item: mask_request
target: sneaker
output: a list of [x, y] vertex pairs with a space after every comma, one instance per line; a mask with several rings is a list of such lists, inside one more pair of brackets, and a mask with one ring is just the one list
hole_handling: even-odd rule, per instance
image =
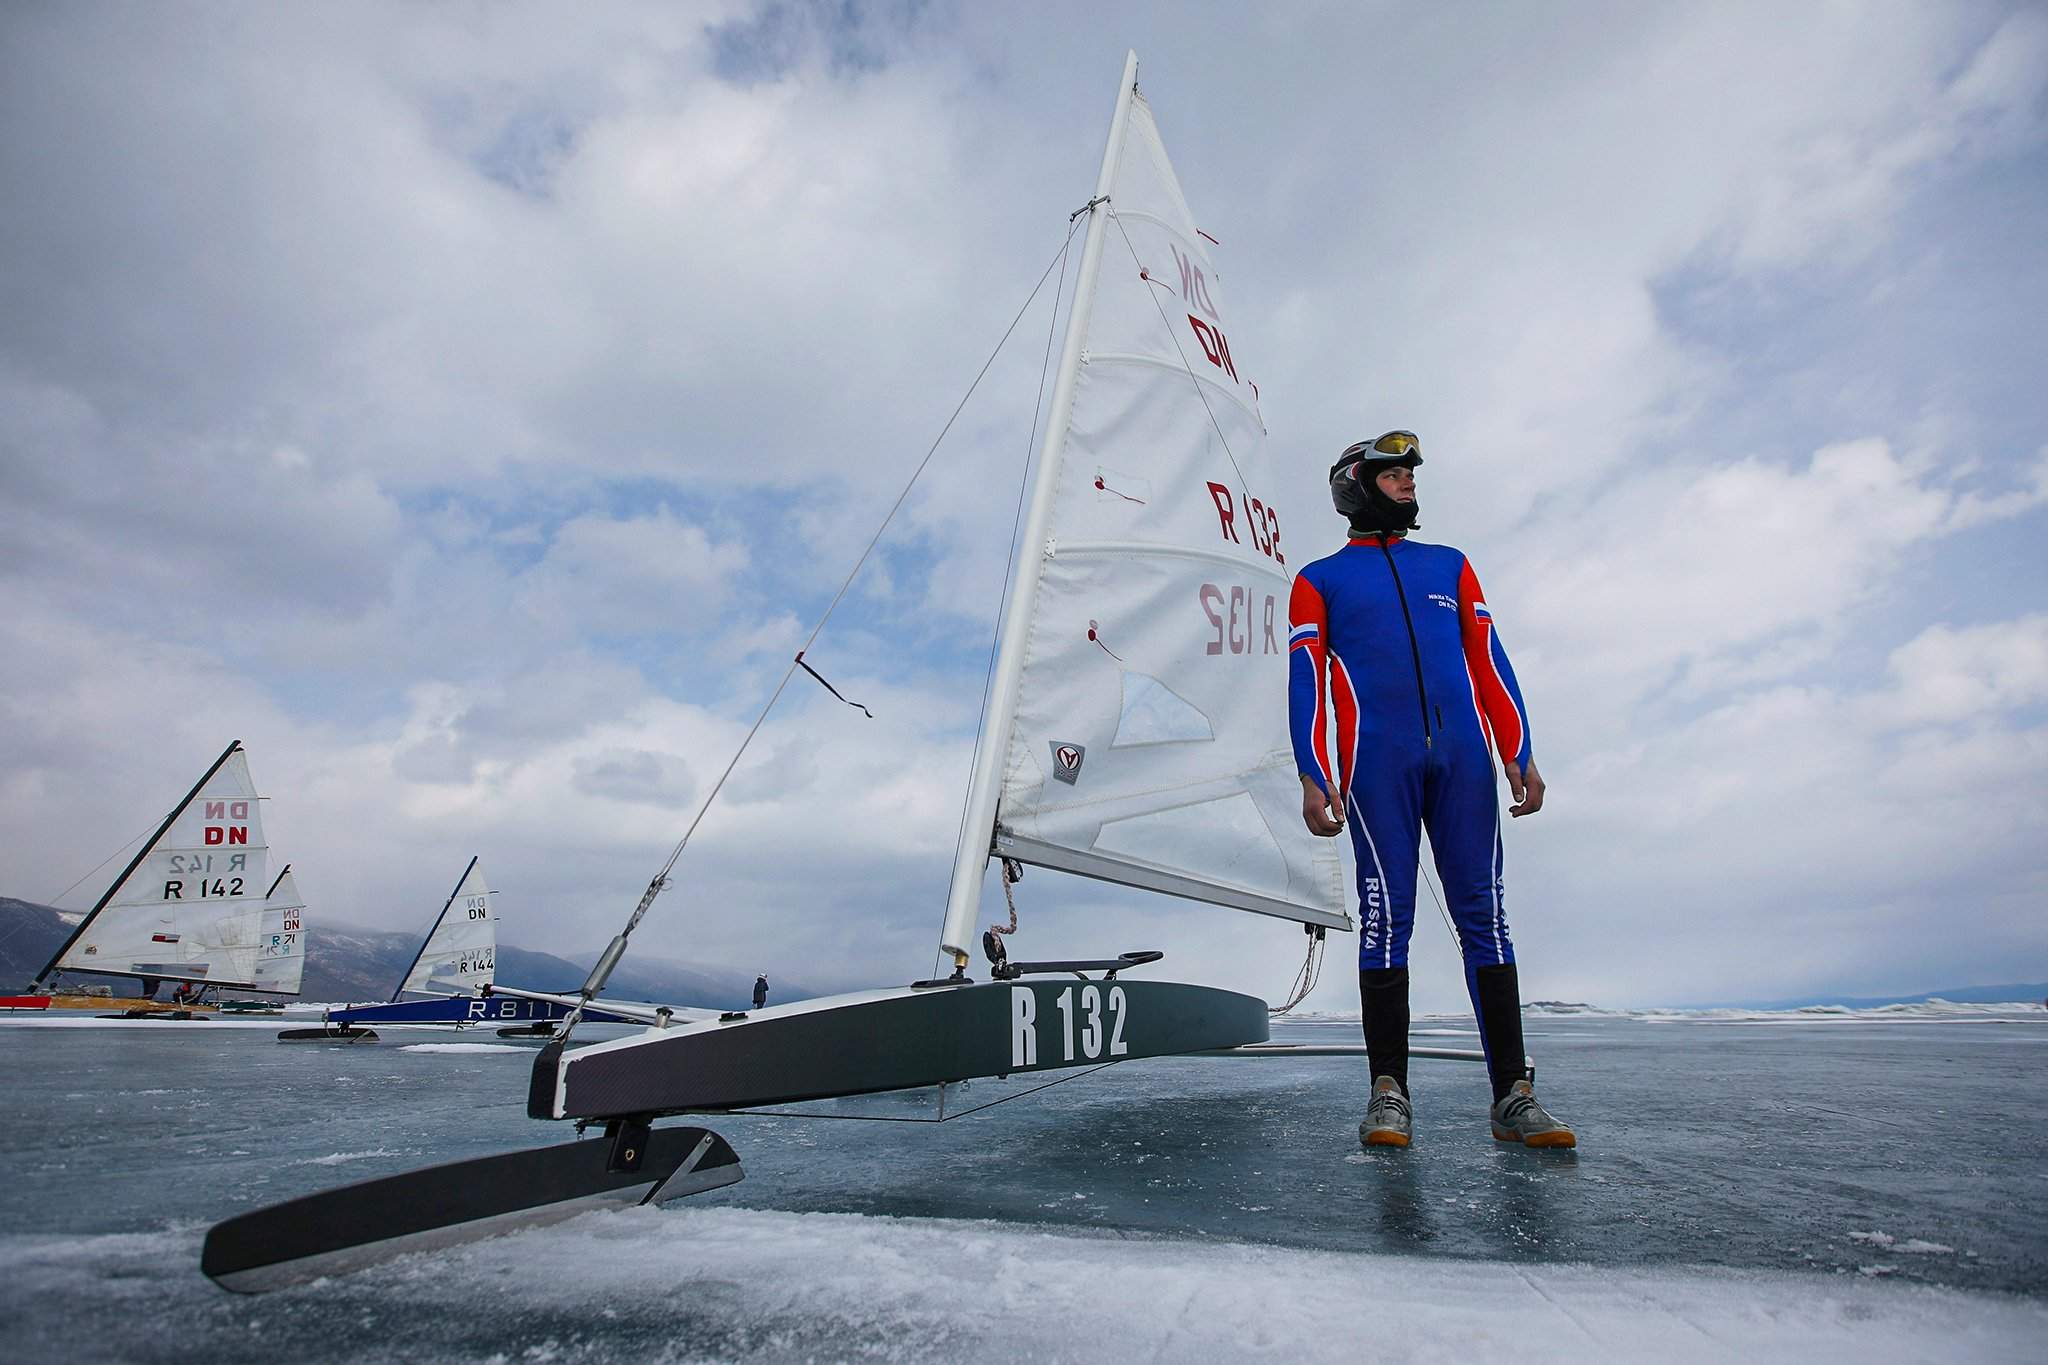
[[1576, 1141], [1573, 1131], [1550, 1114], [1534, 1099], [1532, 1083], [1525, 1079], [1516, 1081], [1508, 1094], [1492, 1107], [1490, 1118], [1494, 1139], [1506, 1142], [1519, 1142], [1531, 1147], [1575, 1147]]
[[1384, 1146], [1406, 1147], [1410, 1144], [1412, 1124], [1411, 1105], [1399, 1082], [1389, 1075], [1376, 1078], [1365, 1118], [1359, 1126], [1360, 1141], [1363, 1147]]

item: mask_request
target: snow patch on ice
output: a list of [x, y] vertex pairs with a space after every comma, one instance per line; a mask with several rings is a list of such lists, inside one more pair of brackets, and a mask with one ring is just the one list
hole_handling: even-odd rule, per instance
[[[1035, 1356], [1103, 1360], [1195, 1358], [1345, 1361], [1389, 1317], [1404, 1322], [1404, 1359], [1467, 1362], [1513, 1348], [1519, 1359], [1904, 1360], [1961, 1350], [1984, 1359], [2032, 1348], [2029, 1334], [2048, 1329], [2048, 1306], [1944, 1290], [1900, 1292], [1855, 1280], [1819, 1283], [1810, 1275], [1461, 1262], [1450, 1276], [1442, 1260], [1035, 1229], [1000, 1223], [673, 1206], [591, 1215], [551, 1229], [446, 1253], [397, 1284], [373, 1271], [380, 1301], [444, 1302], [468, 1283], [506, 1284], [505, 1273], [545, 1256], [552, 1276], [521, 1284], [530, 1309], [563, 1310], [601, 1300], [629, 1322], [667, 1311], [682, 1286], [703, 1285], [717, 1294], [683, 1294], [711, 1319], [771, 1355], [922, 1360]], [[978, 1310], [971, 1320], [934, 1309], [930, 1286], [935, 1273]], [[630, 1255], [644, 1290], [622, 1292], [615, 1263]], [[1553, 1325], [1553, 1335], [1532, 1340], [1529, 1321]], [[716, 1355], [752, 1355], [730, 1338]], [[1045, 1318], [1045, 1304], [1061, 1305], [1056, 1325]]]
[[1895, 1254], [1922, 1255], [1955, 1255], [1955, 1248], [1948, 1245], [1913, 1237], [1902, 1241], [1881, 1230], [1864, 1231], [1851, 1231], [1847, 1235], [1850, 1240], [1859, 1241]]
[[400, 1154], [390, 1149], [378, 1148], [363, 1151], [334, 1153], [318, 1157], [306, 1158], [293, 1162], [292, 1165], [336, 1166], [359, 1160], [395, 1156]]
[[534, 1049], [512, 1044], [422, 1043], [402, 1046], [398, 1051], [412, 1053], [513, 1053], [530, 1054]]
[[[260, 1320], [272, 1356], [289, 1359], [389, 1349], [388, 1324], [405, 1324], [407, 1357], [450, 1361], [868, 1359], [918, 1363], [972, 1359], [1285, 1359], [1300, 1365], [1355, 1361], [1358, 1341], [1382, 1336], [1386, 1321], [1401, 1321], [1400, 1358], [1423, 1365], [1514, 1355], [1520, 1362], [1889, 1360], [2033, 1358], [2048, 1327], [2048, 1302], [1884, 1282], [1899, 1267], [1880, 1263], [1845, 1275], [1461, 1261], [1045, 1229], [998, 1223], [681, 1205], [586, 1215], [563, 1224], [422, 1255], [304, 1286], [275, 1301], [224, 1296], [193, 1272], [203, 1228], [188, 1224], [150, 1234], [0, 1236], [0, 1276], [26, 1311], [19, 1340], [40, 1355], [127, 1359], [149, 1355], [164, 1322], [180, 1322], [181, 1348], [197, 1357], [236, 1353]], [[83, 1329], [77, 1307], [112, 1295], [125, 1306]], [[448, 1313], [448, 1304], [488, 1297], [494, 1313]], [[933, 1296], [935, 1282], [976, 1309], [964, 1315]]]

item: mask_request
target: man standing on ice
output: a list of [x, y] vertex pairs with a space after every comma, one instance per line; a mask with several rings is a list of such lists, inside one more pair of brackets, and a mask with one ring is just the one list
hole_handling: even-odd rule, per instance
[[[1541, 809], [1545, 787], [1531, 756], [1526, 710], [1475, 573], [1460, 550], [1408, 540], [1418, 521], [1414, 470], [1423, 460], [1414, 434], [1395, 431], [1347, 447], [1331, 470], [1332, 501], [1351, 526], [1345, 548], [1300, 570], [1291, 593], [1289, 716], [1308, 829], [1320, 837], [1335, 837], [1350, 818], [1360, 897], [1360, 984], [1365, 1039], [1374, 1081], [1360, 1137], [1364, 1146], [1408, 1146], [1413, 1128], [1407, 1081], [1409, 1010], [1408, 946], [1414, 922], [1421, 830], [1427, 828], [1445, 898], [1456, 925], [1495, 1100], [1490, 1115], [1494, 1138], [1537, 1146], [1574, 1147], [1575, 1134], [1538, 1105], [1526, 1078], [1518, 980], [1503, 904], [1500, 823], [1493, 753], [1498, 752], [1518, 817]], [[1335, 768], [1326, 760], [1329, 711], [1335, 712]]]

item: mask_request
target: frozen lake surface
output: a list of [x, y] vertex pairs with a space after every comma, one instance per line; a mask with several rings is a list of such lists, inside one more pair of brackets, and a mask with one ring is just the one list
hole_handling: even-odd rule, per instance
[[[845, 1119], [736, 1116], [712, 1120], [745, 1161], [745, 1182], [657, 1210], [604, 1214], [258, 1298], [222, 1294], [196, 1271], [204, 1226], [230, 1213], [357, 1179], [570, 1137], [523, 1115], [530, 1048], [484, 1035], [387, 1032], [378, 1046], [277, 1045], [278, 1021], [70, 1028], [1, 1021], [0, 1354], [9, 1359], [215, 1360], [1228, 1359], [1356, 1360], [1365, 1341], [1390, 1360], [1815, 1358], [2027, 1360], [2048, 1333], [2048, 1165], [2037, 1136], [2048, 1095], [2048, 1012], [1942, 1006], [1852, 1014], [1531, 1017], [1540, 1096], [1580, 1128], [1577, 1153], [1531, 1152], [1491, 1141], [1478, 1066], [1417, 1061], [1415, 1147], [1366, 1155], [1356, 1145], [1365, 1063], [1354, 1059], [1162, 1060], [1126, 1064], [938, 1125], [933, 1116], [932, 1096], [886, 1097], [809, 1107]], [[1288, 1041], [1353, 1040], [1356, 1023], [1304, 1021], [1275, 1029]], [[947, 1097], [948, 1111], [1005, 1098], [1025, 1087], [984, 1081]], [[1442, 1020], [1417, 1022], [1432, 1043], [1475, 1045]]]

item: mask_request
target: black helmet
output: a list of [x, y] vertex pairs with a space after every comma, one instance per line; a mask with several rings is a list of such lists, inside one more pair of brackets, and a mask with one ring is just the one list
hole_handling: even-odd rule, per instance
[[1415, 528], [1418, 504], [1395, 502], [1379, 490], [1375, 480], [1380, 473], [1394, 466], [1413, 468], [1423, 462], [1418, 438], [1411, 432], [1399, 429], [1347, 447], [1330, 470], [1330, 485], [1334, 508], [1351, 522], [1354, 530], [1366, 533], [1392, 532]]

